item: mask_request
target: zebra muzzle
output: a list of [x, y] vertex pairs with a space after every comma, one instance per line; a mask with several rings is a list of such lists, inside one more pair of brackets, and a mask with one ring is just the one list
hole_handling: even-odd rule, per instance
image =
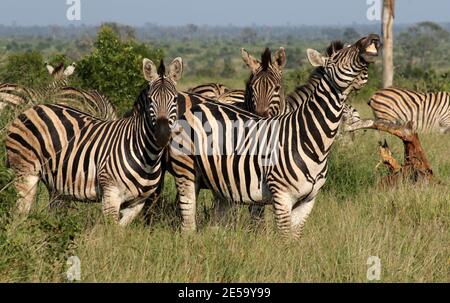
[[171, 134], [171, 129], [169, 124], [169, 120], [166, 118], [159, 118], [156, 120], [155, 129], [155, 134], [156, 144], [161, 148], [166, 146], [170, 138]]

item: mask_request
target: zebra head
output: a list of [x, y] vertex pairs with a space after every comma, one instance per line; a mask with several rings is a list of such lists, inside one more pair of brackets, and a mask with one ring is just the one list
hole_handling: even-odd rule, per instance
[[251, 75], [246, 85], [245, 100], [249, 106], [248, 110], [262, 117], [270, 117], [278, 114], [284, 112], [284, 95], [282, 87], [282, 72], [286, 62], [286, 56], [284, 48], [281, 48], [277, 50], [272, 58], [270, 50], [266, 48], [261, 57], [261, 62], [248, 53], [245, 49], [241, 49], [242, 58], [251, 71]]
[[168, 72], [166, 75], [166, 68], [162, 59], [158, 68], [150, 59], [143, 59], [143, 71], [145, 79], [149, 82], [149, 87], [147, 95], [148, 100], [145, 108], [150, 121], [150, 126], [153, 130], [156, 143], [159, 147], [163, 147], [167, 145], [171, 135], [171, 131], [177, 119], [177, 98], [178, 94], [176, 86], [177, 81], [181, 78], [183, 67], [182, 59], [178, 57], [171, 62], [168, 68]]
[[381, 46], [380, 37], [376, 34], [372, 34], [359, 40], [354, 44], [344, 48], [342, 43], [337, 41], [333, 42], [327, 50], [327, 55], [321, 55], [318, 51], [311, 49], [307, 49], [307, 55], [310, 62], [313, 66], [319, 67], [323, 67], [325, 72], [332, 81], [335, 86], [346, 96], [351, 90], [358, 90], [366, 84], [368, 79], [368, 65], [374, 62], [379, 53]]

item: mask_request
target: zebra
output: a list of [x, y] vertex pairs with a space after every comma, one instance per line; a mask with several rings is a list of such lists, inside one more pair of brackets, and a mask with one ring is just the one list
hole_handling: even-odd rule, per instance
[[17, 117], [8, 128], [6, 143], [8, 165], [16, 172], [15, 185], [19, 196], [16, 213], [21, 217], [26, 216], [29, 212], [36, 194], [37, 184], [42, 179], [50, 193], [55, 193], [61, 197], [84, 201], [93, 201], [102, 200], [103, 213], [121, 225], [126, 225], [140, 212], [146, 199], [156, 192], [162, 176], [161, 161], [164, 149], [170, 139], [172, 128], [177, 118], [177, 96], [176, 83], [181, 77], [183, 68], [182, 59], [178, 57], [169, 64], [167, 76], [162, 59], [158, 69], [150, 59], [143, 59], [143, 73], [148, 85], [140, 94], [134, 104], [132, 117], [110, 121], [104, 121], [70, 107], [56, 104], [37, 105], [27, 110]]
[[261, 118], [232, 106], [209, 103], [204, 103], [194, 106], [179, 119], [178, 126], [169, 149], [172, 169], [179, 196], [179, 206], [182, 218], [182, 231], [192, 231], [196, 229], [196, 201], [201, 182], [205, 182], [219, 199], [228, 200], [238, 203], [272, 203], [275, 210], [275, 217], [278, 229], [285, 235], [289, 234], [298, 237], [304, 224], [314, 205], [317, 193], [326, 181], [328, 155], [342, 117], [343, 105], [347, 97], [346, 91], [377, 57], [381, 45], [379, 35], [372, 34], [359, 40], [351, 46], [339, 50], [329, 57], [311, 49], [307, 50], [308, 58], [321, 77], [309, 99], [292, 112], [270, 118]]
[[220, 96], [229, 91], [229, 87], [228, 89], [225, 85], [218, 83], [207, 83], [205, 84], [199, 85], [195, 87], [188, 89], [187, 93], [192, 93], [196, 94], [212, 99], [218, 99], [219, 97]]
[[218, 97], [217, 99], [219, 103], [236, 105], [240, 107], [243, 107], [245, 100], [245, 90], [237, 89], [231, 89]]
[[[322, 75], [321, 74], [320, 69], [315, 69], [312, 73], [306, 83], [301, 85], [297, 86], [294, 91], [288, 94], [286, 98], [286, 108], [285, 113], [291, 112], [300, 107], [303, 102], [307, 101], [314, 92], [321, 80]], [[368, 80], [368, 69], [363, 69], [359, 75], [359, 76], [355, 78], [351, 85], [342, 93], [345, 97], [353, 91], [357, 91], [364, 87]], [[341, 41], [333, 41], [327, 49], [326, 52], [327, 56], [330, 57], [335, 53], [345, 47]], [[352, 107], [347, 103], [343, 106], [350, 111], [352, 110]]]
[[446, 92], [426, 93], [422, 93], [402, 88], [392, 87], [379, 90], [370, 98], [368, 104], [372, 109], [376, 119], [385, 120], [396, 123], [406, 123], [409, 121], [414, 121], [414, 130], [423, 133], [429, 133], [435, 131], [445, 133], [450, 131], [450, 93]]
[[50, 97], [61, 88], [68, 85], [68, 79], [73, 73], [75, 69], [75, 62], [66, 68], [64, 68], [64, 62], [55, 67], [46, 62], [45, 65], [52, 78], [51, 84], [50, 82], [46, 87], [34, 89], [25, 87], [21, 85], [8, 83], [4, 83], [0, 85], [0, 99], [2, 102], [0, 106], [2, 109], [7, 103], [17, 105], [30, 103], [33, 101], [48, 99]]
[[48, 72], [52, 77], [52, 82], [44, 88], [32, 89], [16, 84], [6, 83], [0, 84], [0, 101], [0, 109], [9, 104], [14, 106], [27, 105], [42, 101], [62, 104], [75, 107], [98, 118], [106, 120], [113, 120], [117, 118], [116, 109], [110, 100], [103, 94], [95, 90], [86, 90], [68, 86], [68, 79], [75, 71], [76, 64], [73, 63], [64, 69], [64, 62], [55, 67], [46, 62], [45, 66]]
[[76, 63], [74, 62], [68, 66], [69, 67], [64, 68], [64, 62], [61, 62], [58, 66], [54, 67], [52, 65], [47, 62], [45, 62], [46, 70], [47, 68], [48, 73], [52, 76], [53, 80], [49, 87], [53, 87], [56, 88], [69, 85], [68, 84], [68, 77], [72, 75], [75, 71]]
[[[257, 60], [245, 49], [241, 47], [241, 55], [243, 60], [251, 71], [250, 77], [246, 83], [246, 90], [232, 89], [227, 89], [224, 85], [217, 83], [211, 83], [198, 86], [188, 91], [191, 92], [196, 89], [198, 94], [205, 97], [216, 100], [222, 104], [231, 104], [263, 117], [267, 117], [274, 116], [283, 112], [285, 105], [284, 95], [282, 85], [282, 76], [284, 67], [286, 63], [286, 56], [284, 47], [280, 47], [275, 53], [273, 59], [269, 48], [265, 49], [261, 56], [261, 60]], [[218, 96], [218, 90], [214, 87], [220, 87], [225, 91]], [[204, 92], [200, 91], [205, 86]]]
[[87, 90], [70, 86], [64, 86], [54, 93], [51, 100], [55, 103], [66, 105], [79, 108], [83, 111], [103, 120], [114, 120], [118, 118], [118, 115], [115, 107], [112, 103], [110, 99], [103, 94], [96, 90]]

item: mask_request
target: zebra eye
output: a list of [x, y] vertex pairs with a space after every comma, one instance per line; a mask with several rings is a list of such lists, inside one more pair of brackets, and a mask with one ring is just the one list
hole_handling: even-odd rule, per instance
[[281, 87], [280, 86], [276, 86], [275, 88], [275, 92], [279, 93], [278, 92], [280, 91]]

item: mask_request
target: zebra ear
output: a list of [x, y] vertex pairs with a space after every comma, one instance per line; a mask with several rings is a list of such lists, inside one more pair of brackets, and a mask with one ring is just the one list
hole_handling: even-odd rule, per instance
[[286, 63], [286, 53], [284, 48], [282, 47], [281, 47], [275, 52], [274, 57], [274, 62], [280, 71], [281, 70], [283, 69]]
[[251, 55], [243, 48], [241, 48], [241, 53], [243, 60], [250, 69], [252, 73], [255, 73], [257, 70], [261, 65], [261, 63], [255, 58]]
[[144, 77], [148, 82], [152, 82], [153, 80], [157, 79], [158, 75], [157, 73], [157, 69], [155, 65], [150, 59], [144, 58], [143, 61], [143, 71]]
[[170, 63], [169, 68], [169, 75], [170, 79], [176, 83], [181, 77], [182, 76], [183, 66], [183, 62], [181, 57], [177, 57]]
[[54, 67], [48, 63], [46, 63], [46, 68], [49, 74], [52, 75], [54, 71]]
[[75, 69], [75, 63], [73, 63], [67, 67], [64, 71], [64, 75], [67, 77], [73, 74], [73, 73]]
[[316, 50], [312, 49], [307, 49], [307, 56], [309, 61], [314, 67], [325, 66], [326, 62], [326, 57]]

